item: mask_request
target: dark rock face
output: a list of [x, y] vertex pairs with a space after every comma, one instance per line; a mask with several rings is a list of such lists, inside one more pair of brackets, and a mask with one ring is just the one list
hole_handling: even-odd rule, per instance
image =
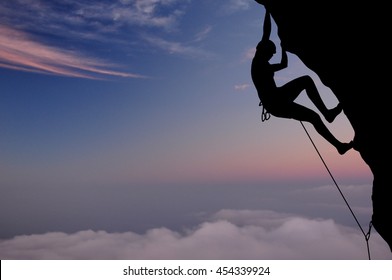
[[355, 148], [370, 168], [374, 176], [372, 197], [373, 209], [373, 215], [372, 220], [374, 227], [392, 249], [392, 190], [387, 169], [389, 156], [389, 141], [387, 136], [390, 126], [387, 122], [389, 118], [386, 114], [389, 109], [390, 81], [392, 77], [388, 77], [390, 56], [389, 42], [390, 27], [387, 3], [378, 0], [369, 2], [330, 0], [255, 0], [267, 7], [278, 26], [278, 31], [281, 42], [287, 51], [295, 54], [311, 69], [318, 74], [323, 83], [331, 89], [342, 104], [344, 112], [348, 118], [355, 132]]

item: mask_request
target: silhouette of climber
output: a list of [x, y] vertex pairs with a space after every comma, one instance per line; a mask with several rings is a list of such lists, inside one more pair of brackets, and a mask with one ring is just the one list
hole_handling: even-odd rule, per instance
[[313, 125], [317, 132], [336, 148], [340, 155], [345, 153], [353, 147], [353, 141], [347, 143], [343, 143], [336, 139], [323, 122], [319, 114], [312, 110], [299, 104], [294, 101], [304, 89], [307, 95], [328, 122], [333, 122], [337, 115], [342, 112], [342, 108], [339, 103], [334, 109], [328, 109], [322, 100], [313, 80], [307, 75], [299, 77], [279, 87], [275, 84], [274, 73], [287, 67], [288, 63], [287, 53], [282, 45], [282, 49], [281, 62], [276, 64], [270, 64], [269, 61], [276, 52], [276, 45], [269, 39], [271, 31], [271, 17], [269, 11], [266, 10], [264, 22], [262, 39], [258, 44], [256, 48], [256, 52], [252, 61], [251, 74], [253, 82], [257, 90], [260, 101], [260, 105], [263, 104], [263, 114], [265, 114], [264, 110], [277, 117], [309, 122]]

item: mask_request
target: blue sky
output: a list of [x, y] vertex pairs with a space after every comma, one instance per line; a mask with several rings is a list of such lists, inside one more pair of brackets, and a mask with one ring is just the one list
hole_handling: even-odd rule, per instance
[[[121, 232], [148, 237], [148, 230], [167, 228], [166, 234], [191, 238], [187, 229], [196, 234], [210, 222], [210, 229], [221, 226], [223, 221], [236, 230], [250, 225], [249, 218], [257, 214], [261, 217], [255, 225], [263, 229], [272, 218], [278, 229], [299, 217], [304, 221], [302, 230], [310, 225], [328, 226], [333, 229], [356, 228], [300, 124], [291, 120], [272, 119], [261, 124], [257, 96], [250, 79], [250, 62], [260, 36], [264, 9], [252, 0], [208, 1], [182, 0], [50, 1], [15, 0], [0, 3], [0, 73], [2, 88], [0, 95], [0, 237], [6, 258], [44, 258], [40, 250], [30, 255], [14, 254], [20, 236], [43, 239], [54, 232], [62, 232], [59, 242], [85, 231], [94, 238], [102, 231], [109, 235]], [[367, 223], [371, 214], [371, 173], [355, 150], [341, 156], [308, 126], [309, 130], [337, 178], [352, 197], [363, 223]], [[314, 78], [327, 105], [333, 107], [337, 101], [330, 91], [295, 55], [289, 54], [289, 69], [276, 76], [277, 83], [283, 83], [306, 72]], [[348, 141], [353, 138], [353, 131], [342, 113], [330, 127], [340, 140]], [[303, 258], [323, 258], [322, 254], [303, 252]], [[377, 240], [379, 258], [385, 258], [382, 241]], [[55, 252], [59, 247], [42, 244], [48, 252]], [[289, 249], [277, 257], [290, 257], [295, 248]], [[330, 253], [325, 258], [339, 257], [341, 252]], [[303, 95], [297, 101], [310, 106]], [[354, 250], [348, 257], [363, 257]], [[279, 39], [274, 32], [273, 38], [279, 46]], [[122, 256], [113, 251], [113, 258]], [[287, 219], [276, 219], [284, 214]], [[268, 253], [259, 256], [268, 259]], [[182, 250], [180, 237], [178, 248]]]

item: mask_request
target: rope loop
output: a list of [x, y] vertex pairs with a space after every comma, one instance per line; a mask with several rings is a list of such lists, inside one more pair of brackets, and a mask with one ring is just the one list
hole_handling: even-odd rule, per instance
[[262, 122], [266, 121], [270, 119], [271, 115], [265, 108], [262, 104], [262, 103], [260, 100], [259, 106], [262, 106], [263, 107], [262, 110], [261, 118]]

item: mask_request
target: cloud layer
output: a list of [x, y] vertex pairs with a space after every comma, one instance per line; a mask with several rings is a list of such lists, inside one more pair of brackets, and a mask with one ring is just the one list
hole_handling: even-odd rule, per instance
[[[325, 220], [311, 219], [268, 211], [232, 210], [222, 210], [194, 229], [188, 229], [182, 232], [178, 232], [163, 228], [152, 229], [143, 234], [137, 234], [132, 232], [116, 233], [110, 233], [103, 231], [82, 231], [71, 234], [61, 233], [50, 233], [26, 236], [18, 236], [9, 240], [0, 241], [0, 259], [367, 259], [366, 244], [361, 233], [354, 229], [345, 227], [337, 224], [332, 220]], [[387, 250], [386, 245], [375, 233], [371, 240], [371, 250], [373, 254], [373, 259], [391, 259], [391, 254]]]

